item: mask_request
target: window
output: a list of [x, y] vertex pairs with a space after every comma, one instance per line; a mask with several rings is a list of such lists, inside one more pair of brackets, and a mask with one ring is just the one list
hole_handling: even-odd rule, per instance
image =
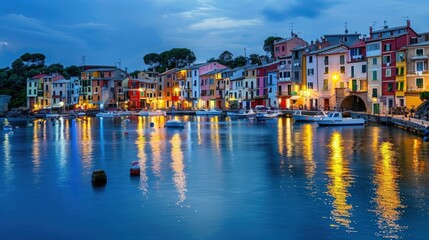
[[307, 85], [308, 90], [309, 89], [313, 89], [313, 82], [308, 82]]
[[310, 75], [314, 75], [314, 69], [310, 68], [312, 69], [308, 69], [307, 75], [312, 76]]
[[422, 61], [418, 61], [420, 62], [416, 62], [416, 71], [423, 71], [423, 66], [424, 66]]
[[404, 53], [402, 52], [397, 52], [396, 55], [396, 61], [404, 61]]
[[294, 72], [295, 78], [295, 80], [299, 80], [299, 72], [297, 71]]
[[377, 80], [377, 71], [372, 71], [372, 80]]
[[309, 63], [312, 63], [313, 61], [313, 56], [309, 56]]
[[391, 49], [391, 44], [385, 44], [384, 47], [384, 51], [390, 51]]
[[362, 73], [366, 73], [366, 65], [362, 65]]
[[372, 44], [368, 44], [367, 47], [367, 51], [373, 51], [380, 50], [380, 44], [378, 43], [374, 43]]
[[404, 89], [404, 82], [397, 82], [397, 90], [399, 91], [403, 91]]
[[324, 74], [329, 74], [329, 67], [325, 67]]
[[354, 77], [354, 66], [351, 66], [350, 70], [351, 74], [351, 77]]
[[329, 58], [330, 57], [326, 56], [324, 58], [324, 63], [325, 65], [329, 65]]
[[383, 64], [390, 64], [391, 60], [390, 59], [390, 55], [384, 55], [383, 58]]
[[423, 78], [416, 78], [416, 84], [417, 88], [423, 88]]
[[393, 92], [393, 83], [391, 82], [387, 84], [387, 91], [389, 92]]
[[372, 97], [377, 97], [377, 88], [373, 88], [372, 91]]
[[323, 90], [326, 91], [328, 90], [328, 79], [324, 79], [323, 82]]
[[399, 76], [403, 76], [404, 74], [404, 67], [399, 67], [397, 68], [396, 69], [396, 75]]
[[391, 77], [391, 69], [389, 68], [390, 69], [386, 69], [385, 72], [385, 76], [387, 77]]
[[352, 81], [352, 91], [357, 91], [357, 81], [358, 80], [354, 79]]
[[423, 49], [416, 49], [416, 56], [423, 56]]
[[377, 58], [373, 58], [372, 61], [373, 65], [377, 65]]
[[344, 74], [345, 72], [345, 66], [341, 66], [340, 69], [340, 73]]
[[345, 64], [345, 57], [346, 56], [342, 55], [340, 57], [340, 64]]

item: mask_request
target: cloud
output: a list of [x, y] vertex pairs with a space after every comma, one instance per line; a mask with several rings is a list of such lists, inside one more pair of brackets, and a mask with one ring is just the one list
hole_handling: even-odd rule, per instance
[[0, 23], [0, 29], [6, 30], [13, 33], [18, 34], [24, 34], [28, 37], [41, 37], [47, 40], [56, 41], [60, 40], [64, 42], [68, 42], [74, 44], [85, 45], [85, 42], [71, 34], [54, 28], [46, 25], [44, 23], [32, 18], [27, 17], [21, 14], [6, 14], [8, 15], [1, 16], [0, 19], [2, 23]]
[[217, 30], [224, 29], [239, 28], [255, 26], [262, 25], [262, 24], [261, 20], [257, 19], [242, 19], [244, 20], [233, 19], [225, 17], [221, 17], [219, 18], [209, 18], [202, 21], [198, 23], [193, 24], [188, 27], [191, 30]]
[[302, 17], [312, 19], [319, 17], [324, 11], [332, 7], [335, 2], [330, 2], [326, 0], [308, 0], [304, 1], [297, 1], [284, 6], [281, 6], [277, 3], [274, 8], [273, 6], [266, 7], [261, 11], [262, 15], [269, 21], [278, 22], [284, 21], [284, 20], [298, 17]]
[[2, 41], [1, 43], [0, 41], [0, 47], [7, 46], [9, 45], [8, 42], [6, 42]]

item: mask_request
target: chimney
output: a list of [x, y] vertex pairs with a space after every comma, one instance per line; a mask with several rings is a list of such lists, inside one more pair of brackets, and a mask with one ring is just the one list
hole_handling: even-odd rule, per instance
[[409, 29], [410, 25], [410, 20], [407, 20], [407, 26]]
[[372, 26], [369, 27], [369, 31], [370, 37], [372, 34], [372, 30], [373, 32]]

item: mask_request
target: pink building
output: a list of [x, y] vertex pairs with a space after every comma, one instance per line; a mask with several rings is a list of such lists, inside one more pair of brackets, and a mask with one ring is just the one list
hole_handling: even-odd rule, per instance
[[291, 55], [292, 51], [295, 47], [302, 46], [306, 46], [307, 44], [308, 43], [301, 38], [297, 36], [297, 34], [292, 33], [292, 36], [289, 38], [278, 40], [274, 42], [274, 59], [283, 58], [289, 55]]

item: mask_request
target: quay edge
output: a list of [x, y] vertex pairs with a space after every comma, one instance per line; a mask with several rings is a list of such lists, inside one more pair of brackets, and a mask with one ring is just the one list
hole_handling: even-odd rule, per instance
[[354, 119], [359, 117], [364, 118], [367, 122], [380, 124], [397, 127], [417, 135], [422, 136], [427, 127], [429, 127], [429, 121], [422, 119], [413, 118], [408, 116], [406, 117], [402, 115], [386, 115], [378, 114], [358, 113], [354, 112], [350, 114]]

